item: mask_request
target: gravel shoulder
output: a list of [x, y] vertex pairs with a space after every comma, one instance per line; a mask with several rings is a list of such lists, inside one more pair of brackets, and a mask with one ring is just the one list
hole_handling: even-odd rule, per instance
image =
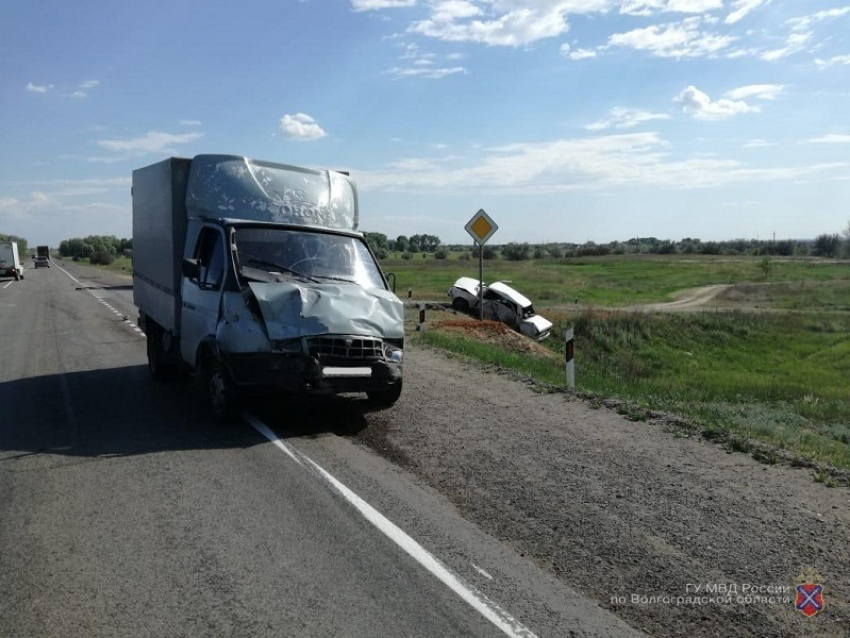
[[[732, 454], [703, 440], [665, 429], [663, 421], [633, 422], [613, 411], [563, 393], [544, 394], [511, 376], [487, 370], [445, 353], [414, 345], [406, 355], [406, 388], [401, 400], [392, 410], [370, 414], [368, 427], [357, 435], [358, 440], [415, 473], [422, 481], [444, 494], [468, 519], [638, 629], [655, 636], [847, 636], [850, 632], [850, 548], [848, 490], [814, 483], [811, 470], [764, 465], [742, 454]], [[811, 620], [794, 610], [796, 579], [809, 568], [823, 577], [826, 608]], [[731, 603], [675, 604], [676, 597], [717, 596], [723, 585], [738, 587]]]

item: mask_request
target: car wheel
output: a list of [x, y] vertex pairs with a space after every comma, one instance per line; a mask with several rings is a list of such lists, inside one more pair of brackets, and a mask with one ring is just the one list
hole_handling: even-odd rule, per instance
[[452, 300], [452, 308], [457, 311], [467, 313], [465, 312], [469, 312], [469, 303], [465, 298], [457, 297]]

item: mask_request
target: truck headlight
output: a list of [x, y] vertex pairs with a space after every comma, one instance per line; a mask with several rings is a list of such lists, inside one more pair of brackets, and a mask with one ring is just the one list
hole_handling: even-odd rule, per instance
[[384, 355], [387, 360], [393, 363], [401, 364], [403, 360], [403, 349], [398, 345], [385, 341], [384, 344]]

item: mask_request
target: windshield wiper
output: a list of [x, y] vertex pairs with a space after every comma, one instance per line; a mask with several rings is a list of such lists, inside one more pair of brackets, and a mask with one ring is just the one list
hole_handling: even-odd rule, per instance
[[289, 267], [278, 264], [274, 262], [264, 260], [253, 257], [247, 258], [247, 263], [251, 263], [266, 267], [274, 268], [278, 272], [291, 274], [297, 277], [316, 283], [319, 281], [314, 278]]
[[317, 278], [337, 281], [354, 284], [356, 283], [354, 280], [346, 278], [328, 275], [317, 274], [313, 276]]

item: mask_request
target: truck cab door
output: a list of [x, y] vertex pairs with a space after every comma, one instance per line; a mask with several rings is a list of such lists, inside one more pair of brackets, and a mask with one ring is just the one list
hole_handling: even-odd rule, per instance
[[206, 226], [201, 229], [193, 253], [194, 258], [197, 262], [197, 276], [184, 276], [182, 284], [182, 315], [180, 349], [183, 360], [194, 365], [200, 343], [209, 336], [215, 337], [219, 318], [222, 294], [226, 271], [226, 243], [222, 229], [214, 226]]

